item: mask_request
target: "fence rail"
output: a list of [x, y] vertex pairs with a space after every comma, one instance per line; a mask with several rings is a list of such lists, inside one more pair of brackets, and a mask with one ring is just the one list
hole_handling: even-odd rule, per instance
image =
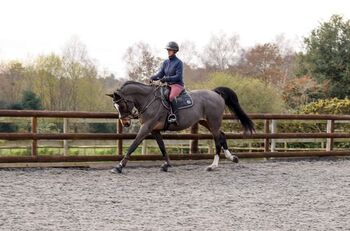
[[[31, 118], [31, 133], [0, 133], [0, 140], [31, 140], [31, 156], [13, 157], [15, 156], [4, 156], [0, 157], [0, 162], [40, 162], [73, 161], [94, 161], [117, 160], [122, 158], [123, 146], [123, 140], [135, 139], [136, 134], [129, 134], [123, 133], [123, 129], [119, 120], [116, 120], [117, 134], [105, 133], [68, 133], [68, 118], [75, 118], [112, 119], [117, 119], [118, 115], [115, 113], [55, 111], [12, 110], [0, 110], [0, 117], [27, 117]], [[333, 151], [334, 139], [341, 138], [350, 138], [350, 133], [335, 133], [334, 130], [335, 121], [350, 121], [350, 115], [306, 115], [260, 114], [249, 114], [251, 119], [264, 121], [264, 133], [253, 134], [251, 135], [244, 134], [226, 133], [227, 139], [264, 139], [264, 152], [247, 152], [237, 153], [241, 157], [250, 157], [254, 158], [267, 157], [288, 157], [311, 156], [338, 156], [350, 155], [350, 150], [338, 151]], [[106, 156], [68, 156], [68, 140], [117, 140], [117, 151], [116, 155]], [[327, 139], [325, 151], [285, 152], [276, 152], [276, 139], [300, 139], [303, 138], [307, 139], [316, 138], [320, 138]], [[199, 127], [196, 123], [187, 134], [179, 134], [167, 133], [163, 134], [163, 139], [178, 140], [190, 140], [190, 153], [194, 155], [170, 155], [174, 159], [205, 159], [213, 156], [206, 154], [198, 154], [199, 140], [208, 139], [212, 139], [212, 135], [208, 134], [199, 134]], [[327, 121], [327, 131], [322, 133], [278, 133], [276, 130], [278, 120], [304, 120]], [[63, 145], [65, 156], [42, 156], [37, 154], [38, 146], [38, 140], [64, 140]], [[52, 134], [38, 133], [38, 118], [63, 118], [63, 133]], [[141, 160], [146, 160], [161, 159], [160, 155], [150, 155], [138, 156], [134, 155], [132, 159]], [[233, 115], [224, 115], [223, 120], [233, 120], [237, 118]], [[151, 134], [145, 139], [152, 139]]]

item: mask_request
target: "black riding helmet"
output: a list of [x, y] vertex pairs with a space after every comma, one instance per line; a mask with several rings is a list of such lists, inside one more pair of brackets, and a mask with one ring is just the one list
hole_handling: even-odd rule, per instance
[[169, 41], [171, 42], [167, 43], [166, 47], [164, 48], [168, 50], [173, 50], [177, 52], [179, 51], [179, 47], [177, 43], [173, 41]]

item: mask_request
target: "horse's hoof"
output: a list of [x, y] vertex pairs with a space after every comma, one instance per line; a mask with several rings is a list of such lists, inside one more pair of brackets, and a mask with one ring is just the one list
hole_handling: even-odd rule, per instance
[[168, 167], [171, 167], [169, 164], [165, 163], [162, 165], [161, 166], [161, 171], [166, 172], [168, 171]]
[[111, 169], [111, 173], [113, 173], [118, 174], [119, 172], [119, 174], [122, 173], [122, 166], [119, 165]]
[[237, 156], [233, 156], [232, 162], [237, 163], [239, 163], [239, 158]]
[[213, 166], [209, 166], [205, 169], [208, 171], [213, 171], [214, 170]]

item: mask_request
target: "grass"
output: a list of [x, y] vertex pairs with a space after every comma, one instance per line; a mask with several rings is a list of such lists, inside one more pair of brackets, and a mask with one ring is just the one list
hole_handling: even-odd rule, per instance
[[[116, 155], [117, 151], [116, 147], [107, 148], [105, 147], [101, 148], [97, 147], [70, 147], [69, 150], [69, 156], [88, 156], [97, 155], [101, 156], [106, 155]], [[254, 151], [261, 151], [263, 147], [263, 142], [251, 142], [250, 148], [247, 142], [228, 141], [229, 147], [236, 152], [247, 151], [249, 150]], [[10, 147], [6, 148], [4, 147], [0, 149], [0, 156], [28, 156], [31, 154], [31, 150], [30, 146], [28, 147], [23, 147], [19, 148], [15, 147]], [[306, 149], [310, 150], [314, 149], [316, 150], [323, 149], [320, 142], [291, 142], [287, 144], [287, 148], [294, 149]], [[53, 147], [38, 147], [38, 155], [63, 155], [64, 149], [59, 147], [51, 148]], [[188, 154], [190, 151], [188, 145], [168, 145], [167, 148], [168, 153], [172, 154], [177, 153]], [[350, 142], [342, 141], [335, 141], [334, 146], [335, 149], [350, 149]], [[156, 154], [162, 154], [157, 146], [147, 146], [147, 153]], [[199, 147], [199, 153], [208, 153], [208, 149], [203, 142]], [[141, 155], [142, 151], [142, 144], [135, 151], [132, 155]], [[284, 144], [279, 142], [276, 144], [276, 148], [283, 148]], [[123, 147], [123, 154], [127, 153], [128, 147]]]

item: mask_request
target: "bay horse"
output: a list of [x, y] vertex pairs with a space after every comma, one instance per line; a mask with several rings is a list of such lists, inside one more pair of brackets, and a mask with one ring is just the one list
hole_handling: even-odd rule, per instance
[[[161, 98], [160, 85], [154, 84], [149, 85], [133, 81], [126, 81], [122, 87], [111, 94], [105, 94], [113, 98], [113, 105], [119, 114], [119, 118], [123, 126], [129, 127], [133, 118], [138, 118], [141, 123], [141, 127], [123, 159], [110, 171], [114, 173], [122, 173], [122, 170], [126, 165], [131, 155], [148, 134], [152, 134], [156, 141], [163, 156], [165, 162], [161, 165], [161, 170], [166, 172], [171, 165], [161, 134], [161, 131], [165, 129], [168, 110], [162, 105]], [[207, 167], [208, 171], [218, 167], [220, 153], [222, 149], [226, 158], [233, 162], [239, 162], [238, 157], [230, 153], [226, 140], [224, 132], [220, 130], [223, 115], [226, 105], [233, 114], [234, 112], [242, 125], [245, 133], [255, 133], [254, 124], [241, 107], [235, 92], [229, 88], [225, 87], [218, 87], [212, 90], [194, 90], [189, 92], [193, 101], [193, 106], [189, 108], [178, 110], [178, 125], [170, 124], [166, 129], [172, 131], [178, 131], [186, 129], [198, 122], [209, 130], [212, 134], [215, 142], [216, 152], [214, 159], [211, 165]]]

